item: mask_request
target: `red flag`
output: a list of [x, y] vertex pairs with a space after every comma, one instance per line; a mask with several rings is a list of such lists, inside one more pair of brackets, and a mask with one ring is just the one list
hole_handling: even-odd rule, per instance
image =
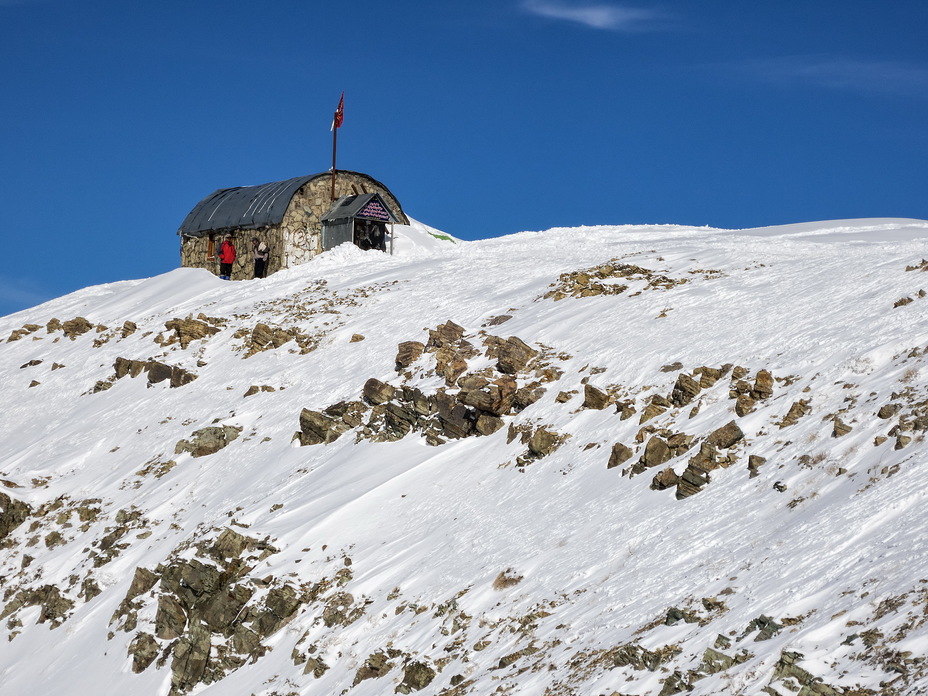
[[341, 97], [334, 115], [332, 127], [330, 130], [334, 130], [342, 126], [344, 118], [344, 92], [342, 92]]

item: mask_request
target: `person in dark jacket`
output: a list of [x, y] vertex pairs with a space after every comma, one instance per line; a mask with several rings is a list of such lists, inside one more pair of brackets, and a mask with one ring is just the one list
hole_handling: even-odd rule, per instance
[[254, 278], [264, 278], [266, 273], [266, 267], [269, 256], [269, 247], [263, 242], [259, 242], [258, 237], [252, 237], [252, 243], [254, 266]]
[[236, 258], [236, 250], [232, 240], [231, 234], [226, 234], [222, 243], [219, 254], [220, 266], [219, 278], [225, 280], [230, 280], [232, 270], [232, 266]]

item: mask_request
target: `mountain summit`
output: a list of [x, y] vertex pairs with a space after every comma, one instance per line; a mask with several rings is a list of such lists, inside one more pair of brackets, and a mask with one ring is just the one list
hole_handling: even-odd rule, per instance
[[874, 218], [734, 231], [669, 225], [561, 228], [464, 243], [418, 223], [399, 227], [395, 256], [344, 245], [264, 280], [225, 282], [199, 268], [93, 287], [0, 319], [0, 645], [0, 691], [6, 696], [33, 694], [439, 695], [640, 696], [698, 695], [905, 696], [928, 693], [928, 518], [924, 480], [928, 407], [928, 221]]

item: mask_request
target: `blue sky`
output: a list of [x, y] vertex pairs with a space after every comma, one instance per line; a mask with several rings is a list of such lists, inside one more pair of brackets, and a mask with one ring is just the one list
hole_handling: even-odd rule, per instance
[[0, 271], [0, 314], [9, 313], [88, 285], [158, 274], [179, 265], [177, 227], [196, 202], [218, 188], [268, 182], [327, 170], [331, 163], [331, 118], [341, 92], [345, 91], [345, 122], [339, 133], [339, 167], [368, 173], [388, 185], [412, 217], [466, 239], [583, 224], [674, 223], [734, 228], [851, 217], [928, 217], [928, 1], [787, 0], [753, 3], [717, 0], [624, 3], [577, 0], [359, 1], [354, 2], [166, 0], [144, 4], [99, 0], [0, 0], [0, 196], [7, 261]]

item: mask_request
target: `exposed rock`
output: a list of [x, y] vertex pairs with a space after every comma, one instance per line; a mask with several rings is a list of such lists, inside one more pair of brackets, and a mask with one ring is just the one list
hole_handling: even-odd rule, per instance
[[504, 421], [500, 418], [487, 413], [480, 413], [475, 423], [475, 429], [478, 434], [486, 436], [495, 433], [505, 425]]
[[753, 478], [759, 475], [759, 470], [766, 462], [766, 458], [756, 455], [750, 455], [748, 461], [748, 469], [750, 473], [750, 478]]
[[212, 426], [201, 429], [192, 433], [191, 440], [180, 440], [175, 447], [175, 455], [184, 452], [188, 452], [195, 458], [212, 454], [224, 448], [230, 443], [239, 437], [243, 428], [229, 425], [222, 426]]
[[378, 652], [369, 656], [362, 666], [357, 672], [354, 680], [352, 686], [356, 686], [361, 682], [367, 679], [384, 677], [394, 666], [389, 660], [387, 655], [382, 652]]
[[176, 339], [179, 341], [182, 348], [186, 349], [192, 341], [202, 339], [218, 333], [220, 329], [210, 325], [205, 322], [190, 318], [182, 319], [176, 318], [165, 322], [165, 326], [168, 331], [175, 331]]
[[406, 694], [409, 690], [418, 691], [428, 686], [436, 676], [435, 670], [424, 662], [415, 661], [407, 664], [404, 669], [403, 679], [400, 686], [396, 690], [402, 694], [401, 687], [406, 687]]
[[187, 616], [180, 601], [172, 595], [164, 594], [159, 597], [155, 621], [155, 635], [160, 639], [172, 640], [183, 635], [187, 621]]
[[517, 382], [511, 377], [505, 376], [488, 384], [482, 388], [469, 391], [463, 391], [459, 393], [459, 400], [464, 404], [498, 417], [507, 414], [512, 407], [517, 389]]
[[640, 473], [646, 469], [662, 465], [671, 459], [673, 456], [669, 447], [664, 439], [655, 435], [648, 440], [641, 458], [638, 463], [633, 469], [633, 473]]
[[654, 477], [650, 486], [651, 489], [660, 491], [674, 487], [678, 485], [681, 477], [671, 468], [668, 467], [660, 472]]
[[763, 400], [772, 396], [774, 383], [774, 379], [772, 375], [768, 370], [762, 369], [757, 373], [752, 391], [752, 396], [758, 400]]
[[134, 673], [141, 673], [156, 659], [160, 652], [160, 646], [153, 636], [147, 633], [139, 632], [133, 639], [128, 648], [128, 655], [133, 658], [132, 669]]
[[126, 599], [130, 600], [147, 592], [158, 582], [158, 575], [142, 567], [137, 567], [134, 575], [133, 580], [127, 593]]
[[407, 341], [399, 344], [397, 354], [395, 360], [396, 370], [401, 371], [407, 368], [420, 358], [426, 346], [419, 341]]
[[539, 353], [517, 337], [513, 336], [505, 340], [497, 339], [495, 343], [495, 352], [492, 343], [488, 345], [488, 356], [497, 357], [497, 369], [502, 373], [512, 375], [524, 371], [530, 360]]
[[743, 633], [739, 637], [740, 641], [755, 630], [759, 632], [753, 641], [758, 642], [768, 640], [774, 636], [783, 626], [775, 622], [772, 618], [762, 615], [751, 621]]
[[167, 365], [154, 360], [140, 361], [118, 357], [113, 364], [117, 380], [127, 375], [133, 378], [143, 373], [148, 375], [148, 384], [151, 385], [169, 380], [171, 388], [183, 386], [195, 380], [198, 376], [180, 367]]
[[244, 393], [243, 398], [245, 398], [254, 395], [260, 392], [275, 392], [276, 390], [274, 387], [266, 385], [253, 385]]
[[834, 424], [832, 433], [832, 437], [837, 438], [841, 437], [851, 432], [853, 428], [845, 423], [837, 416], [834, 419]]
[[737, 416], [742, 417], [750, 413], [754, 410], [756, 403], [754, 397], [750, 394], [739, 394], [736, 401], [735, 410]]
[[301, 445], [328, 444], [334, 441], [350, 428], [343, 421], [330, 417], [323, 413], [304, 408], [301, 412], [299, 419], [300, 430], [297, 434]]
[[795, 424], [802, 417], [811, 412], [811, 408], [807, 400], [800, 399], [792, 404], [786, 415], [778, 424], [781, 429]]
[[476, 413], [458, 402], [455, 397], [439, 390], [433, 397], [439, 420], [441, 422], [443, 431], [446, 436], [455, 439], [466, 437], [473, 432], [476, 419]]
[[584, 384], [584, 397], [583, 408], [602, 410], [608, 407], [613, 401], [611, 397], [605, 392], [589, 384]]
[[671, 394], [670, 401], [674, 406], [681, 407], [687, 405], [693, 401], [698, 394], [701, 388], [699, 384], [691, 377], [685, 373], [680, 373], [672, 390]]
[[705, 367], [699, 367], [694, 372], [695, 374], [699, 374], [700, 376], [699, 384], [701, 389], [706, 389], [712, 387], [718, 380], [722, 378], [727, 370]]
[[69, 339], [74, 340], [79, 336], [89, 331], [93, 328], [93, 324], [83, 317], [77, 317], [71, 320], [61, 323], [61, 328]]
[[887, 419], [891, 418], [901, 409], [901, 404], [891, 403], [882, 406], [877, 412], [877, 416], [882, 419]]
[[252, 350], [256, 352], [270, 348], [278, 348], [293, 338], [291, 334], [284, 330], [279, 328], [273, 328], [263, 323], [258, 323], [253, 329], [251, 333]]
[[728, 424], [714, 431], [708, 436], [707, 441], [709, 444], [722, 449], [726, 449], [731, 447], [744, 438], [744, 434], [734, 421], [730, 421]]
[[120, 330], [122, 338], [125, 338], [134, 333], [137, 329], [137, 326], [134, 322], [126, 320]]
[[24, 522], [31, 512], [31, 507], [26, 503], [16, 499], [12, 498], [4, 493], [0, 492], [0, 540], [6, 537], [14, 530]]
[[429, 330], [429, 339], [426, 348], [435, 349], [451, 344], [456, 344], [462, 340], [464, 333], [464, 328], [452, 321], [448, 320], [445, 324], [440, 325], [434, 330]]
[[363, 385], [363, 397], [370, 403], [375, 405], [385, 403], [389, 401], [393, 398], [396, 391], [394, 387], [375, 378], [371, 378]]
[[173, 652], [171, 687], [170, 696], [184, 693], [190, 690], [201, 681], [205, 673], [210, 651], [210, 632], [206, 627], [200, 624], [193, 624], [187, 633], [174, 645]]
[[628, 460], [633, 456], [633, 451], [629, 448], [620, 442], [613, 445], [607, 467], [609, 469], [619, 466]]
[[539, 427], [531, 436], [528, 442], [528, 446], [530, 453], [539, 458], [544, 457], [556, 450], [564, 440], [563, 436], [544, 427]]
[[356, 343], [365, 340], [365, 336], [355, 333], [356, 334], [352, 334], [351, 338], [349, 339], [349, 343]]

